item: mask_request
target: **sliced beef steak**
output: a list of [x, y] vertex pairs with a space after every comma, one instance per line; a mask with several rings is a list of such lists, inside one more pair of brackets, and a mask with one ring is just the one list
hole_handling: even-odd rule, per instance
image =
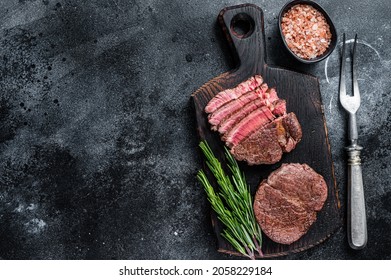
[[255, 100], [263, 101], [266, 102], [264, 96], [266, 91], [264, 91], [259, 87], [254, 90], [244, 94], [238, 98], [231, 101], [223, 105], [214, 111], [213, 113], [209, 114], [208, 119], [210, 124], [216, 127], [220, 124], [220, 122], [226, 118], [242, 108], [247, 104]]
[[271, 111], [267, 106], [262, 106], [264, 107], [257, 108], [252, 112], [237, 123], [227, 134], [225, 138], [224, 138], [228, 147], [232, 147], [236, 145], [241, 141], [258, 129], [259, 129], [263, 126], [268, 123], [275, 118]]
[[[227, 118], [221, 121], [218, 127], [218, 130], [222, 135], [229, 131], [241, 120], [249, 114], [258, 108], [265, 106], [271, 107], [273, 111], [272, 110], [273, 115], [282, 115], [286, 113], [286, 108], [284, 100], [273, 100], [273, 103], [270, 103], [270, 100], [265, 100], [260, 98], [248, 103], [239, 110], [235, 112]], [[213, 126], [212, 129], [213, 131]]]
[[244, 160], [250, 165], [269, 164], [273, 164], [281, 160], [283, 153], [291, 151], [301, 139], [301, 127], [294, 113], [290, 113], [272, 121], [272, 122], [257, 130], [248, 137], [231, 148], [231, 152], [237, 160]]
[[278, 99], [277, 102], [273, 102], [272, 107], [272, 113], [277, 116], [281, 116], [285, 114], [286, 114], [286, 101], [281, 99]]
[[275, 89], [268, 86], [263, 80], [261, 76], [256, 75], [232, 89], [228, 89], [221, 92], [211, 99], [204, 110], [208, 115], [208, 120], [211, 125], [211, 129], [219, 132], [221, 138], [231, 150], [231, 152], [237, 160], [247, 161], [250, 165], [257, 164], [272, 164], [277, 162], [281, 159], [283, 152], [289, 152], [294, 149], [296, 145], [301, 139], [301, 127], [295, 115], [286, 113], [286, 101], [279, 98]]
[[321, 210], [327, 198], [327, 185], [322, 176], [316, 172], [306, 164], [284, 164], [278, 169], [271, 173], [267, 179], [262, 181], [256, 193], [254, 200], [254, 211], [256, 219], [264, 233], [272, 240], [278, 243], [286, 244], [290, 244], [296, 241], [305, 234], [316, 220], [317, 212]]
[[234, 99], [236, 99], [242, 95], [250, 91], [252, 91], [258, 87], [263, 83], [263, 78], [259, 75], [254, 75], [256, 76], [250, 78], [246, 81], [241, 83], [236, 87], [232, 89], [228, 89], [221, 92], [216, 95], [207, 105], [205, 109], [206, 114], [207, 113], [212, 113], [218, 108]]

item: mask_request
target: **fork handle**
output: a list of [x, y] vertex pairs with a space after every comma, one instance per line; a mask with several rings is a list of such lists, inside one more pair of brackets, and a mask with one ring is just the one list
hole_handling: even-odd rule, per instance
[[367, 231], [366, 214], [365, 205], [363, 184], [360, 154], [363, 147], [356, 145], [347, 146], [348, 156], [348, 241], [351, 248], [356, 249], [361, 249], [365, 247], [367, 242]]
[[358, 136], [357, 122], [356, 113], [350, 113], [349, 116], [349, 140], [355, 143], [356, 140], [357, 142]]

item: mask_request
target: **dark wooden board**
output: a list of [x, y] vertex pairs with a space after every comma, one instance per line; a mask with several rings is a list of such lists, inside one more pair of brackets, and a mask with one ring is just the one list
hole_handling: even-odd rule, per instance
[[[219, 22], [238, 60], [238, 67], [209, 81], [192, 94], [196, 114], [198, 134], [201, 140], [206, 139], [219, 159], [223, 161], [223, 150], [224, 144], [217, 133], [211, 131], [204, 108], [210, 99], [221, 90], [234, 87], [241, 82], [256, 74], [261, 74], [269, 87], [275, 87], [280, 98], [287, 100], [287, 112], [295, 112], [302, 126], [303, 134], [302, 140], [292, 152], [284, 155], [281, 161], [274, 165], [248, 166], [244, 163], [240, 163], [240, 167], [245, 173], [252, 192], [254, 194], [261, 180], [265, 178], [283, 163], [306, 163], [323, 176], [328, 186], [328, 198], [323, 208], [318, 214], [317, 220], [311, 227], [307, 234], [297, 241], [290, 245], [277, 244], [264, 236], [263, 252], [265, 257], [274, 257], [302, 251], [322, 242], [342, 225], [340, 209], [331, 155], [318, 80], [313, 76], [267, 65], [265, 60], [264, 20], [262, 10], [257, 6], [249, 4], [223, 8], [218, 17]], [[231, 254], [236, 254], [232, 247], [220, 234], [223, 228], [213, 212], [212, 214], [212, 222], [217, 238], [219, 251]], [[250, 27], [250, 31], [244, 34], [235, 26]]]

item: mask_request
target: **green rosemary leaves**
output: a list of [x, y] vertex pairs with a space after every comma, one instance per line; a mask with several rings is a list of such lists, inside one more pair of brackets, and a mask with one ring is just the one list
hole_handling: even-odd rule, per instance
[[251, 259], [255, 259], [255, 251], [262, 255], [261, 247], [262, 245], [262, 235], [261, 230], [255, 218], [253, 210], [253, 201], [248, 184], [246, 182], [244, 174], [240, 170], [236, 161], [225, 147], [225, 155], [228, 162], [228, 167], [231, 173], [230, 176], [225, 173], [219, 161], [215, 156], [206, 141], [202, 141], [199, 145], [206, 159], [207, 166], [214, 176], [219, 186], [219, 190], [215, 191], [203, 170], [200, 170], [197, 175], [198, 180], [202, 183], [212, 207], [219, 219], [225, 226], [222, 236], [239, 252]]

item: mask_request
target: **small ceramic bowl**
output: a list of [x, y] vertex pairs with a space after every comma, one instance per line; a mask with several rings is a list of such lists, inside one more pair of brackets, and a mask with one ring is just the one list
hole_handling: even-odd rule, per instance
[[[335, 27], [331, 19], [324, 9], [318, 4], [312, 1], [306, 0], [294, 0], [284, 5], [279, 14], [279, 19], [278, 28], [284, 44], [286, 48], [292, 55], [294, 57], [299, 61], [303, 63], [310, 64], [318, 62], [328, 57], [332, 53], [336, 46], [338, 41], [337, 34]], [[331, 36], [331, 40], [330, 44], [324, 53], [314, 58], [310, 59], [305, 59], [300, 57], [296, 54], [289, 48], [282, 31], [282, 25], [281, 27], [282, 18], [287, 11], [291, 8], [298, 4], [310, 5], [318, 11], [325, 17], [326, 21], [330, 27]]]

